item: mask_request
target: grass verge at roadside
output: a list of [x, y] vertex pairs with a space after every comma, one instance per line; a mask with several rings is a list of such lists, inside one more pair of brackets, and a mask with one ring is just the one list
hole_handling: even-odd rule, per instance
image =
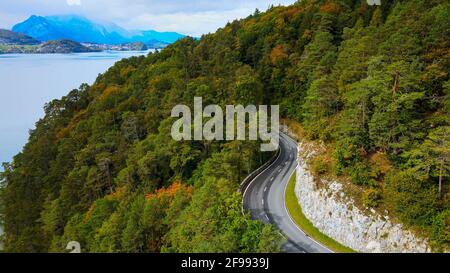
[[342, 253], [355, 253], [356, 251], [339, 243], [333, 239], [320, 232], [306, 217], [303, 213], [295, 194], [295, 177], [296, 172], [294, 172], [287, 186], [286, 193], [286, 206], [290, 215], [296, 224], [309, 236], [335, 252]]

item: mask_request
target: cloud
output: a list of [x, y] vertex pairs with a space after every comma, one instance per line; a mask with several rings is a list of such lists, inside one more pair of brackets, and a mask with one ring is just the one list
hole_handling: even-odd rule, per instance
[[250, 15], [257, 8], [262, 11], [267, 9], [271, 5], [281, 4], [286, 5], [293, 4], [297, 0], [189, 0], [93, 0], [89, 1], [75, 0], [20, 0], [8, 1], [0, 0], [0, 28], [8, 28], [34, 14], [43, 16], [65, 14], [79, 14], [95, 21], [114, 23], [128, 29], [152, 29], [160, 31], [173, 31], [197, 37], [210, 32], [214, 32], [218, 28], [223, 26], [228, 22]]
[[66, 0], [67, 4], [70, 6], [80, 6], [81, 4], [81, 0]]
[[246, 9], [234, 9], [236, 10], [222, 11], [207, 11], [191, 13], [182, 12], [159, 14], [143, 14], [133, 18], [125, 24], [131, 28], [138, 28], [143, 29], [148, 28], [167, 31], [173, 31], [199, 37], [203, 34], [213, 32], [219, 28], [225, 26], [227, 22], [230, 22], [235, 19], [246, 17], [251, 13]]
[[[185, 34], [198, 37], [204, 34], [216, 31], [219, 27], [223, 27], [228, 22], [245, 17], [253, 13], [257, 7], [261, 11], [265, 10], [271, 5], [277, 5], [279, 4], [288, 5], [297, 1], [293, 0], [213, 0], [193, 0], [191, 1], [181, 0], [110, 0], [114, 5], [103, 6], [104, 14], [115, 18], [114, 22], [128, 29], [154, 29], [160, 31], [174, 31]], [[122, 1], [127, 1], [128, 5], [124, 12]], [[100, 10], [97, 14], [102, 17]], [[100, 18], [104, 20], [110, 20], [107, 18]]]

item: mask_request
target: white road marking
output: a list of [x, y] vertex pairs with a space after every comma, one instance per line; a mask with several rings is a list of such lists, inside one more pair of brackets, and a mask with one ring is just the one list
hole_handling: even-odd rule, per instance
[[268, 221], [269, 221], [269, 218], [267, 214], [265, 216]]
[[[334, 252], [322, 244], [318, 242], [314, 239], [310, 237], [295, 223], [286, 206], [286, 202], [284, 205], [285, 212], [288, 217], [290, 221], [300, 232], [302, 234], [310, 240], [314, 242], [318, 245], [319, 245], [324, 248], [330, 251], [330, 252]], [[286, 183], [284, 190], [284, 196], [286, 196], [286, 194], [288, 183]], [[292, 175], [293, 171], [291, 174]]]
[[262, 199], [262, 205], [264, 205], [264, 199]]
[[[264, 170], [257, 175], [249, 184], [244, 191], [244, 198], [246, 195], [246, 193], [249, 188], [251, 188], [250, 185], [256, 181], [258, 177], [270, 171], [271, 167], [277, 164], [279, 157], [281, 157], [284, 152], [282, 148], [281, 147], [278, 155], [274, 162], [273, 162]], [[289, 162], [290, 164], [296, 162], [297, 162], [297, 148], [293, 148], [288, 146], [291, 152], [288, 153], [289, 158]], [[284, 208], [288, 217], [290, 221], [300, 232], [304, 233], [295, 223], [287, 210], [286, 206], [284, 203]], [[270, 179], [270, 181], [273, 181], [276, 175], [272, 173], [273, 176]], [[270, 221], [267, 213], [265, 213], [265, 218], [269, 220]], [[316, 244], [320, 245], [320, 243], [316, 242], [311, 238], [307, 241], [311, 240], [315, 242]], [[286, 193], [286, 187], [288, 184], [287, 182], [284, 189], [284, 193]], [[279, 231], [279, 232], [282, 236], [286, 238], [286, 236]], [[279, 166], [280, 169], [285, 169], [284, 167]], [[285, 143], [285, 141], [282, 141], [283, 146]], [[293, 156], [295, 157], [295, 160], [292, 160]], [[287, 169], [285, 171], [291, 172], [289, 171], [291, 170]], [[264, 200], [262, 200], [262, 204], [264, 205]], [[290, 142], [294, 142], [289, 139], [289, 144]], [[276, 168], [275, 166], [275, 170], [277, 170]], [[304, 252], [303, 250], [300, 252]], [[283, 135], [280, 136], [284, 137]], [[288, 162], [284, 163], [287, 164]], [[287, 135], [286, 138], [288, 138]]]
[[264, 189], [264, 192], [268, 191], [267, 190], [267, 185]]
[[278, 173], [280, 173], [282, 169], [280, 168], [278, 171]]
[[[257, 180], [258, 177], [262, 175], [266, 171], [261, 171], [256, 177], [251, 180], [245, 189], [243, 195], [245, 197], [247, 192], [253, 182]], [[265, 170], [267, 170], [275, 164], [282, 154], [282, 150], [280, 148], [278, 155], [275, 159]], [[244, 214], [244, 206], [242, 206], [242, 214]]]

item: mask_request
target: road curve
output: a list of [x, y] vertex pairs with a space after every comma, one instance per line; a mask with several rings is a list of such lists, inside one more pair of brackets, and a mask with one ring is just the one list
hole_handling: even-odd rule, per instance
[[297, 227], [289, 215], [285, 203], [285, 191], [290, 178], [297, 165], [297, 143], [285, 134], [280, 133], [280, 152], [276, 160], [252, 180], [244, 191], [243, 198], [243, 208], [250, 213], [252, 219], [259, 220], [277, 226], [287, 239], [287, 242], [283, 245], [282, 252], [305, 253], [328, 253], [332, 251], [313, 240]]

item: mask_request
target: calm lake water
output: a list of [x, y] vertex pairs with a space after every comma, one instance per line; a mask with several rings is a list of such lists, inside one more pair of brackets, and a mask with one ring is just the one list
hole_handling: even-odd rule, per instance
[[71, 90], [77, 88], [83, 83], [93, 84], [99, 73], [103, 73], [117, 61], [128, 57], [148, 54], [148, 51], [142, 52], [110, 52], [71, 54], [47, 54], [43, 55], [33, 54], [14, 54], [0, 55], [0, 162], [10, 162], [13, 156], [22, 150], [23, 145], [27, 142], [29, 129], [34, 129], [36, 121], [44, 115], [43, 107], [45, 103], [65, 95]]

